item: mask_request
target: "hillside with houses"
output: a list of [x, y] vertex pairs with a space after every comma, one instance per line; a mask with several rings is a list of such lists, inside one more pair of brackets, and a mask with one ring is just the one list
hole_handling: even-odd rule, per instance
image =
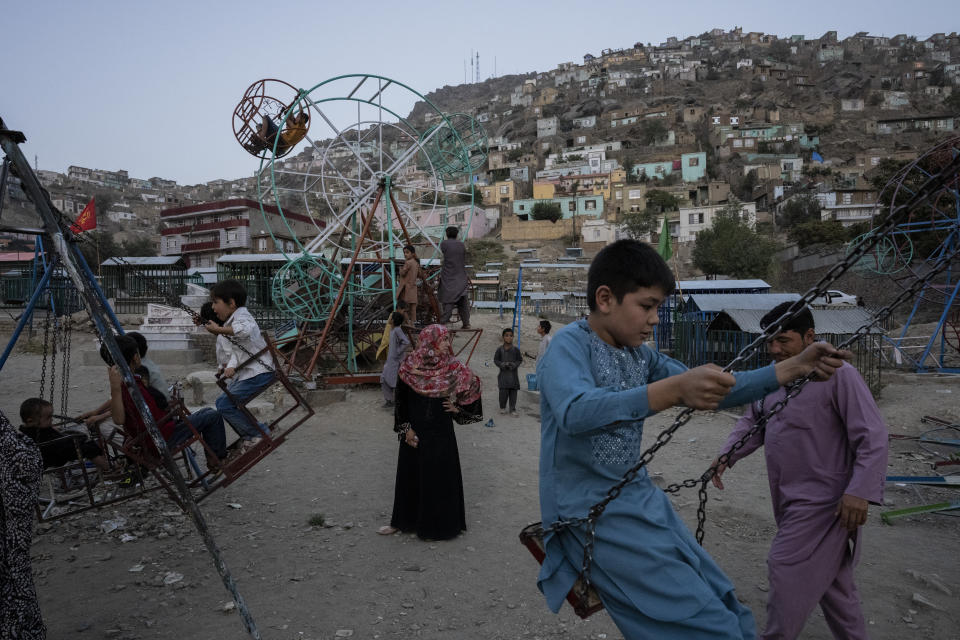
[[[765, 34], [736, 28], [585, 54], [581, 62], [561, 62], [554, 69], [441, 88], [425, 95], [432, 105], [417, 103], [408, 120], [422, 131], [436, 123], [437, 112], [469, 114], [484, 131], [487, 159], [470, 178], [480, 214], [468, 237], [498, 241], [510, 261], [523, 249], [540, 249], [542, 257], [559, 256], [566, 247], [579, 248], [586, 256], [615, 239], [629, 235], [656, 242], [665, 228], [669, 233], [682, 277], [710, 275], [692, 261], [697, 234], [711, 228], [718, 215], [736, 212], [749, 228], [774, 240], [780, 248], [818, 243], [841, 244], [869, 226], [886, 180], [901, 166], [938, 141], [956, 135], [960, 113], [960, 35], [937, 33], [924, 40], [904, 34], [888, 37], [861, 32], [841, 40], [833, 30], [818, 36]], [[292, 248], [292, 236], [266, 241], [250, 222], [257, 200], [256, 178], [224, 178], [189, 187], [160, 177], [136, 178], [125, 172], [70, 166], [66, 172], [38, 171], [57, 208], [74, 218], [94, 195], [100, 206], [101, 233], [111, 237], [115, 252], [132, 247], [138, 254], [182, 255], [189, 265], [211, 267], [221, 256], [236, 253], [269, 253]], [[282, 201], [283, 209], [304, 224], [289, 231], [307, 237], [332, 213], [314, 193]], [[328, 141], [319, 140], [278, 162], [294, 171], [315, 165]], [[7, 193], [9, 216], [29, 207], [14, 178]], [[425, 227], [441, 229], [447, 221], [424, 221]], [[0, 252], [12, 246], [13, 238], [0, 239]], [[448, 222], [466, 224], [464, 213]], [[791, 235], [790, 226], [808, 225]]]

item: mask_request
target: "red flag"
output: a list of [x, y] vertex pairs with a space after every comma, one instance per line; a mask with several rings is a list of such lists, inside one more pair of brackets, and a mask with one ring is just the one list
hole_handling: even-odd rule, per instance
[[90, 200], [76, 220], [70, 227], [71, 231], [77, 234], [96, 228], [97, 224], [96, 220], [95, 203], [95, 197]]

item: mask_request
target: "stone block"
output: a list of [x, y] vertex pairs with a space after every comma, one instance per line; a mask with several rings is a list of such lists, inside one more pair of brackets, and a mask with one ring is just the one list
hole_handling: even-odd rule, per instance
[[323, 389], [302, 391], [301, 393], [309, 406], [316, 410], [319, 407], [326, 406], [338, 402], [346, 401], [347, 391], [345, 388], [333, 388], [331, 389]]
[[214, 370], [204, 370], [191, 373], [184, 379], [183, 383], [184, 395], [190, 405], [205, 406], [213, 403], [216, 397], [221, 393], [221, 389], [216, 384], [217, 381]]

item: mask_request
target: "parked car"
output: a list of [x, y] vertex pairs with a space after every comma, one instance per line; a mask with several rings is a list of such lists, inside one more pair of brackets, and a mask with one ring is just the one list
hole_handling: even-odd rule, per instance
[[858, 296], [853, 295], [837, 290], [828, 290], [825, 295], [814, 299], [812, 304], [829, 305], [857, 305], [858, 301]]

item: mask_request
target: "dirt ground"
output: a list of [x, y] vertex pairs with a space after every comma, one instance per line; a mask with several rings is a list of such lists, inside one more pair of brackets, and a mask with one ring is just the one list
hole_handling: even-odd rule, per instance
[[[397, 443], [377, 388], [351, 389], [345, 401], [324, 407], [280, 448], [245, 477], [202, 503], [202, 511], [263, 637], [271, 640], [340, 638], [537, 639], [614, 639], [621, 636], [605, 611], [580, 621], [566, 605], [558, 616], [548, 611], [535, 583], [537, 564], [516, 538], [522, 527], [538, 519], [537, 466], [539, 439], [538, 405], [533, 394], [521, 393], [520, 417], [500, 416], [496, 409], [496, 369], [491, 362], [502, 322], [494, 315], [477, 315], [475, 323], [485, 330], [471, 364], [483, 379], [485, 417], [496, 421], [492, 429], [479, 424], [457, 426], [469, 531], [452, 541], [428, 543], [408, 535], [380, 536], [375, 531], [390, 519]], [[222, 640], [247, 637], [193, 523], [160, 494], [39, 526], [33, 549], [36, 583], [50, 638], [192, 638]], [[886, 507], [871, 507], [857, 577], [873, 639], [960, 639], [959, 518], [943, 515], [920, 515], [881, 524], [880, 510], [957, 499], [956, 489], [888, 485]], [[765, 557], [774, 529], [762, 455], [754, 455], [725, 476], [726, 492], [711, 490], [705, 546], [730, 576], [762, 628], [766, 594]], [[879, 402], [893, 435], [915, 436], [931, 428], [919, 421], [925, 414], [960, 420], [960, 378], [890, 374]], [[698, 475], [710, 462], [733, 425], [736, 413], [699, 413], [653, 461], [650, 472], [667, 483]], [[40, 357], [17, 351], [0, 373], [0, 407], [14, 420], [20, 399], [38, 393]], [[76, 350], [92, 348], [92, 338], [74, 340], [70, 411], [78, 414], [106, 397], [107, 383], [103, 366], [82, 366]], [[891, 440], [890, 474], [929, 475], [936, 456], [921, 449], [917, 440]], [[695, 522], [696, 492], [690, 489], [673, 499], [687, 523]], [[813, 613], [802, 638], [823, 640], [831, 637], [819, 611]], [[520, 349], [536, 354], [535, 319], [525, 317]], [[645, 437], [648, 442], [676, 416], [672, 410], [648, 420]], [[104, 534], [103, 523], [123, 517], [123, 527]], [[167, 378], [187, 374], [167, 365]], [[534, 371], [531, 359], [520, 374]], [[310, 525], [321, 515], [324, 525]]]

